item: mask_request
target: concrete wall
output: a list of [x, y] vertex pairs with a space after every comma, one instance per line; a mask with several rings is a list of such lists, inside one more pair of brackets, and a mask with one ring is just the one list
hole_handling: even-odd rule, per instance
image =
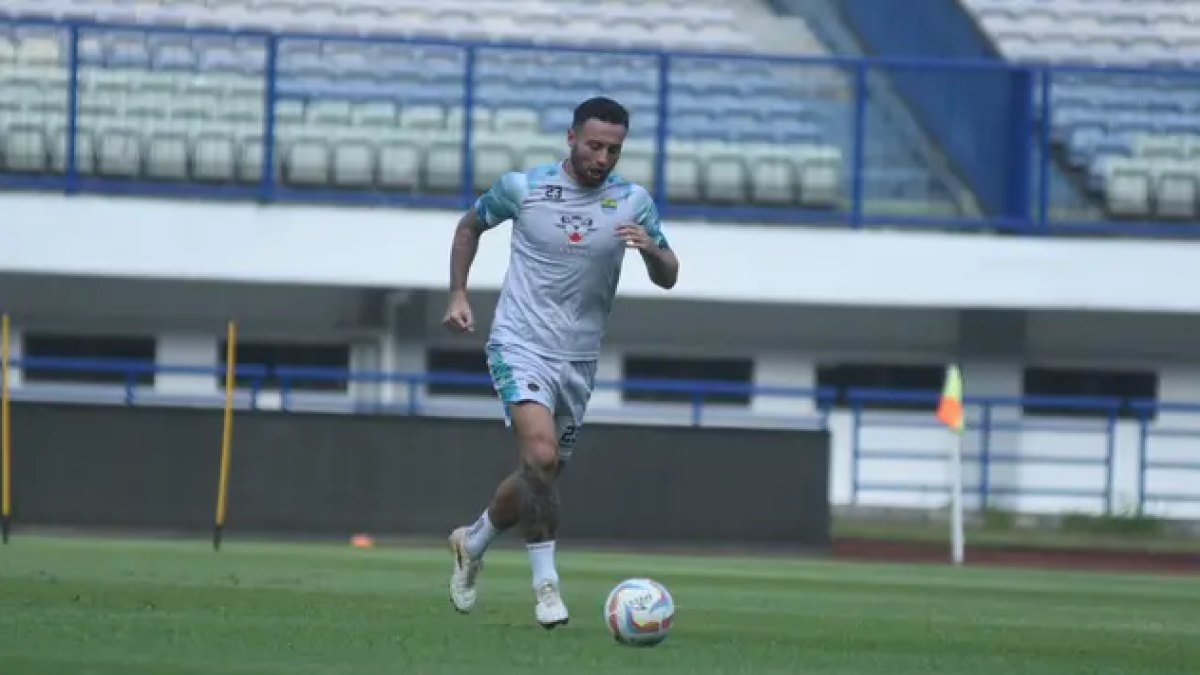
[[[250, 412], [239, 414], [233, 430], [227, 532], [345, 535], [362, 531], [386, 535], [444, 536], [455, 526], [472, 521], [490, 500], [496, 484], [514, 467], [514, 454], [502, 450], [508, 435], [502, 424], [477, 420]], [[712, 430], [614, 425], [595, 429], [578, 446], [561, 482], [562, 535], [575, 541], [677, 544], [825, 547], [829, 542], [828, 442], [827, 433], [738, 429]], [[18, 524], [201, 532], [213, 528], [221, 451], [222, 416], [214, 410], [21, 403], [14, 407], [14, 522]], [[730, 447], [738, 448], [738, 461], [728, 461]]]

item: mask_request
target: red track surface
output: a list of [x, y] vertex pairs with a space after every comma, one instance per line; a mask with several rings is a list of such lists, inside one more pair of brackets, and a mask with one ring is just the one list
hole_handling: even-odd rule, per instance
[[[1155, 552], [1121, 551], [1109, 549], [1060, 549], [1029, 547], [967, 546], [965, 558], [970, 565], [1105, 571], [1131, 571], [1165, 573], [1200, 574], [1200, 554]], [[948, 545], [940, 543], [908, 542], [861, 539], [839, 539], [834, 542], [832, 553], [834, 558], [850, 560], [908, 562], [948, 562], [950, 553]]]

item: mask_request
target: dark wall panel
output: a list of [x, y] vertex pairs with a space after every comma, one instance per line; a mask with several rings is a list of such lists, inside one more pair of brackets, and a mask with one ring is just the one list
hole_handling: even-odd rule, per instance
[[[277, 413], [240, 413], [236, 415], [227, 528], [234, 532], [314, 534], [374, 533], [440, 535], [476, 517], [489, 500], [497, 482], [516, 466], [515, 444], [499, 421]], [[822, 546], [828, 542], [829, 438], [822, 432], [595, 425], [586, 426], [562, 483], [562, 537], [576, 540]], [[15, 523], [204, 530], [211, 528], [218, 475], [222, 415], [210, 410], [131, 408], [22, 403], [13, 406]]]
[[13, 511], [15, 524], [190, 529], [211, 528], [214, 516], [222, 422], [220, 411], [173, 409], [139, 409], [102, 406], [13, 403], [12, 412]]

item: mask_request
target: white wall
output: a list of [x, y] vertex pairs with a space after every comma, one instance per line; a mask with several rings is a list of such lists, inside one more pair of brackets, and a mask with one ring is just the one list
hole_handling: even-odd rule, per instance
[[[168, 332], [158, 334], [157, 339], [156, 359], [160, 363], [184, 366], [195, 366], [199, 368], [217, 368], [220, 362], [219, 356], [220, 336], [195, 332]], [[218, 391], [219, 378], [215, 375], [208, 375], [161, 373], [156, 378], [156, 393], [167, 395], [185, 395], [197, 393], [214, 393]]]
[[[1105, 421], [1025, 419], [1010, 406], [993, 409], [993, 422], [1009, 425], [991, 435], [989, 451], [997, 460], [990, 465], [991, 505], [1031, 512], [1100, 511], [1104, 506], [1104, 469], [1098, 464], [1109, 450]], [[944, 506], [950, 436], [934, 422], [932, 414], [864, 412], [857, 427], [851, 411], [839, 410], [828, 418], [832, 434], [831, 498], [834, 503], [926, 507]], [[702, 424], [807, 428], [818, 425], [821, 418], [811, 398], [798, 392], [793, 395], [757, 395], [745, 410], [705, 411]], [[815, 350], [798, 344], [795, 349], [764, 349], [756, 356], [755, 385], [810, 390], [815, 387], [816, 359], [838, 356], [830, 344]], [[417, 373], [425, 370], [425, 344], [382, 332], [372, 337], [358, 335], [352, 354], [352, 367]], [[1200, 463], [1194, 438], [1200, 438], [1200, 407], [1196, 413], [1166, 412], [1152, 426], [1148, 446], [1152, 460]], [[588, 423], [690, 424], [691, 406], [623, 404], [616, 389], [602, 388], [595, 395]], [[1140, 435], [1137, 423], [1121, 423], [1116, 428], [1112, 493], [1115, 509], [1130, 508], [1138, 498]], [[221, 334], [173, 330], [157, 334], [157, 359], [163, 363], [215, 366]], [[1015, 360], [965, 359], [962, 369], [971, 395], [1014, 397], [1020, 396], [1020, 368]], [[1153, 492], [1171, 492], [1190, 497], [1190, 503], [1147, 503], [1149, 512], [1180, 517], [1200, 517], [1200, 474], [1155, 468], [1147, 473], [1147, 488]], [[185, 395], [192, 401], [219, 404], [221, 397], [216, 376], [161, 375], [152, 391], [138, 392], [144, 401], [174, 401]], [[409, 389], [400, 382], [386, 386], [362, 385], [347, 395], [295, 395], [294, 406], [345, 409], [353, 399], [407, 406]], [[1200, 401], [1200, 366], [1161, 365], [1161, 398]], [[417, 401], [423, 413], [500, 418], [500, 409], [493, 399], [432, 398]], [[78, 396], [81, 389], [22, 384], [19, 369], [12, 372], [13, 396]], [[620, 380], [623, 356], [631, 348], [613, 344], [601, 358], [599, 381]], [[970, 460], [964, 468], [964, 483], [969, 489], [980, 484], [980, 464]], [[982, 437], [976, 429], [967, 434], [965, 446], [968, 458], [983, 452]], [[872, 353], [879, 361], [914, 359], [911, 349]], [[1096, 467], [1047, 463], [1047, 458], [1076, 458], [1097, 462]], [[1071, 488], [1088, 493], [1076, 497], [1036, 494], [1040, 490]], [[278, 407], [278, 396], [268, 392], [259, 397], [259, 407]], [[1161, 438], [1155, 433], [1181, 429], [1193, 434], [1187, 438]], [[107, 387], [106, 401], [122, 401], [121, 387]], [[853, 491], [856, 449], [865, 456], [857, 463], [859, 491]], [[14, 331], [14, 355], [20, 354], [20, 331]], [[980, 409], [968, 410], [973, 424], [980, 420]], [[910, 488], [902, 491], [884, 488], [889, 485]], [[848, 354], [862, 353], [862, 346], [855, 346]], [[239, 404], [249, 403], [244, 393]]]
[[[740, 303], [750, 298], [775, 304], [980, 308], [1110, 309], [1116, 311], [1190, 313], [1200, 311], [1200, 296], [1193, 292], [1200, 269], [1200, 247], [1154, 240], [962, 236], [954, 233], [773, 227], [753, 224], [667, 224], [666, 229], [682, 260], [681, 283], [669, 293], [650, 284], [644, 274], [622, 275], [621, 296], [660, 299], [686, 298]], [[401, 209], [293, 206], [139, 199], [0, 193], [5, 245], [0, 247], [0, 272], [358, 287], [445, 288], [447, 248], [460, 213]], [[498, 289], [507, 267], [511, 228], [501, 227], [486, 236], [471, 272], [475, 287]]]
[[[11, 326], [9, 338], [9, 357], [10, 361], [20, 359], [22, 355], [22, 341], [20, 328], [16, 326]], [[23, 381], [20, 368], [10, 368], [8, 372], [8, 379], [7, 383], [9, 387], [18, 387], [22, 385]]]

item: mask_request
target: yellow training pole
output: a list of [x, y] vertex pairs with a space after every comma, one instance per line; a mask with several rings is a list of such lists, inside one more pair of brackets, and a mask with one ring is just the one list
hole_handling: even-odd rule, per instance
[[227, 340], [224, 417], [220, 469], [213, 541], [214, 550], [219, 551], [226, 517], [227, 504], [228, 482], [230, 467], [235, 383], [236, 343], [236, 324], [232, 321], [228, 323]]

